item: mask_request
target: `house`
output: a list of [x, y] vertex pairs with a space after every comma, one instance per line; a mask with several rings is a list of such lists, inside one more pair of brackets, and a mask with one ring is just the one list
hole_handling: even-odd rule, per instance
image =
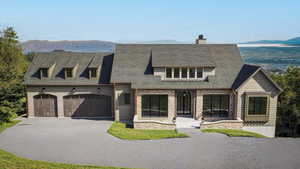
[[195, 44], [117, 44], [114, 53], [79, 53], [60, 51], [55, 51], [48, 53], [40, 53], [34, 59], [25, 76], [25, 81], [28, 103], [28, 117], [44, 117], [105, 118], [110, 117], [117, 121], [130, 121], [134, 123], [134, 127], [140, 129], [174, 129], [180, 116], [200, 122], [201, 128], [235, 128], [258, 132], [270, 136], [274, 136], [276, 119], [277, 99], [282, 89], [276, 85], [260, 66], [245, 64], [236, 44], [206, 44], [203, 36], [199, 36]]

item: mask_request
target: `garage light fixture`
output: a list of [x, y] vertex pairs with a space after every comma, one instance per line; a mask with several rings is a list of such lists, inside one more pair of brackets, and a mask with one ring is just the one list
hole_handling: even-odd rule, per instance
[[44, 88], [42, 88], [40, 92], [42, 94], [44, 94], [46, 89]]

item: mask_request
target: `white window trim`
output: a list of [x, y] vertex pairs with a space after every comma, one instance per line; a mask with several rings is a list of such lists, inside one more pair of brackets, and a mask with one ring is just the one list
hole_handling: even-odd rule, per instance
[[174, 70], [175, 69], [171, 68], [172, 75], [171, 79], [175, 78], [174, 77]]

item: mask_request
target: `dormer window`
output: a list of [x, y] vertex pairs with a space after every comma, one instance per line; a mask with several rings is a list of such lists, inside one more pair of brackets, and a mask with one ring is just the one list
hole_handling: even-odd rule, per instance
[[203, 68], [190, 68], [185, 67], [181, 68], [165, 68], [165, 78], [171, 80], [187, 80], [192, 79], [199, 80], [203, 80], [204, 76], [203, 75]]
[[38, 71], [40, 79], [44, 79], [49, 78], [51, 77], [56, 64], [57, 63], [54, 62], [50, 63], [43, 63], [39, 69]]
[[174, 68], [174, 78], [180, 78], [180, 68]]
[[65, 68], [65, 78], [73, 78], [73, 68]]
[[166, 68], [166, 78], [172, 78], [172, 68]]
[[188, 73], [188, 69], [186, 68], [181, 68], [181, 78], [187, 78], [188, 76], [187, 77]]
[[197, 68], [197, 78], [203, 78], [203, 68]]
[[90, 79], [94, 79], [97, 78], [98, 74], [98, 68], [89, 68], [89, 77]]
[[42, 79], [50, 77], [49, 76], [48, 68], [40, 68], [40, 78]]
[[190, 68], [189, 71], [189, 78], [196, 78], [196, 69], [194, 68]]

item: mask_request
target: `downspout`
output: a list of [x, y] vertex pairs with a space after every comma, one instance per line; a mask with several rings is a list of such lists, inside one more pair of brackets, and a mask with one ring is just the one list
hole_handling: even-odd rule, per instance
[[115, 83], [112, 83], [113, 87], [113, 105], [112, 103], [113, 111], [113, 117], [115, 122], [117, 120], [115, 119], [116, 117], [116, 109], [115, 98], [116, 100], [115, 95]]

